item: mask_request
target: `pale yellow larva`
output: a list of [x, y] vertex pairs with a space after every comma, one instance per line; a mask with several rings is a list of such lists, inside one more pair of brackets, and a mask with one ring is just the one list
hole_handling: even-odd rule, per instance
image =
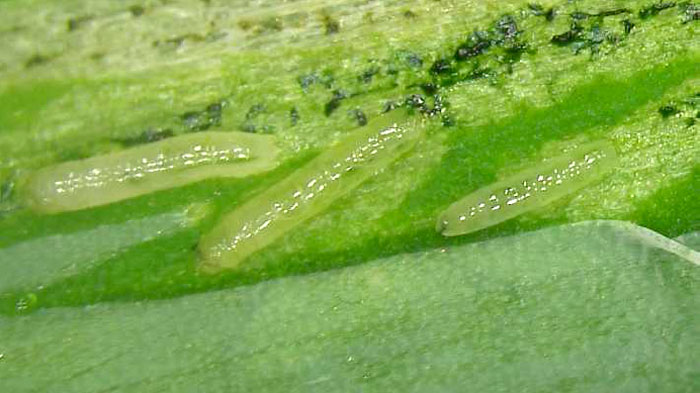
[[505, 221], [537, 208], [541, 207], [599, 180], [617, 164], [617, 157], [614, 149], [609, 143], [600, 141], [581, 146], [568, 153], [550, 159], [539, 166], [522, 171], [503, 180], [479, 189], [452, 204], [439, 216], [436, 226], [437, 231], [445, 236], [457, 236], [477, 231]]
[[242, 177], [267, 171], [278, 165], [276, 158], [279, 151], [272, 136], [248, 134], [237, 132], [202, 132], [174, 137], [109, 154], [92, 157], [82, 160], [63, 163], [36, 171], [24, 182], [21, 193], [29, 206], [38, 211], [51, 213], [83, 209], [110, 203], [165, 189], [181, 186], [211, 177]]
[[388, 165], [413, 146], [421, 133], [422, 128], [418, 122], [407, 123], [406, 115], [395, 111], [372, 122], [337, 145], [331, 148], [285, 179], [230, 213], [210, 232], [200, 239], [199, 249], [202, 270], [209, 272], [238, 268], [249, 255], [265, 247], [295, 227], [327, 208], [336, 200], [354, 189], [380, 169]]

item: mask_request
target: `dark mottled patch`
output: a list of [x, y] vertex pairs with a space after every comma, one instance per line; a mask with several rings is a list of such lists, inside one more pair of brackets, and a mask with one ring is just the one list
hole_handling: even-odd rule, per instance
[[503, 55], [498, 59], [503, 63], [511, 65], [521, 60], [523, 54], [529, 50], [529, 45], [525, 44], [527, 43], [516, 42], [504, 48]]
[[575, 21], [581, 21], [587, 19], [587, 18], [592, 15], [584, 12], [576, 11], [569, 14], [570, 18]]
[[603, 11], [597, 12], [599, 13], [594, 14], [594, 16], [603, 17], [618, 15], [622, 14], [631, 13], [632, 11], [626, 8], [617, 8], [619, 9], [614, 9]]
[[185, 34], [160, 40], [156, 40], [151, 44], [155, 47], [164, 47], [173, 49], [181, 47], [184, 43], [188, 41], [193, 42], [202, 42], [207, 40], [207, 36], [195, 33], [188, 33]]
[[461, 61], [475, 57], [485, 52], [490, 47], [492, 43], [488, 33], [481, 31], [474, 31], [464, 43], [460, 44], [455, 52], [454, 57], [457, 61]]
[[145, 8], [143, 6], [139, 5], [133, 5], [129, 7], [128, 10], [131, 14], [134, 17], [138, 17], [142, 16], [145, 12]]
[[84, 16], [79, 16], [67, 19], [67, 30], [68, 32], [72, 32], [79, 29], [80, 28], [88, 22], [94, 19], [94, 16], [90, 15], [82, 15]]
[[659, 114], [664, 118], [669, 118], [667, 117], [673, 116], [681, 112], [680, 111], [675, 105], [676, 104], [668, 104], [663, 106], [658, 109]]
[[643, 8], [639, 11], [639, 17], [643, 19], [649, 18], [658, 15], [662, 11], [672, 8], [676, 6], [676, 2], [660, 2], [647, 6]]
[[297, 125], [298, 122], [300, 118], [300, 115], [297, 108], [296, 107], [292, 107], [289, 113], [290, 119], [290, 124], [293, 126]]
[[586, 43], [588, 47], [590, 47], [592, 53], [596, 53], [599, 51], [600, 47], [606, 40], [607, 36], [604, 30], [600, 26], [596, 25], [591, 28], [588, 39]]
[[348, 95], [345, 91], [341, 90], [334, 90], [332, 97], [324, 106], [324, 114], [329, 117], [334, 111], [340, 107], [341, 101], [345, 99]]
[[448, 114], [443, 114], [441, 117], [441, 122], [444, 127], [451, 127], [455, 125], [455, 122], [452, 117]]
[[300, 86], [304, 91], [308, 91], [309, 86], [310, 87], [318, 81], [318, 78], [316, 74], [305, 74], [307, 75], [302, 75], [297, 78], [297, 81]]
[[371, 66], [371, 67], [362, 72], [362, 74], [358, 76], [358, 80], [363, 83], [368, 84], [372, 82], [374, 76], [378, 74], [380, 71], [379, 67], [375, 66]]
[[555, 8], [551, 7], [545, 10], [543, 6], [539, 4], [531, 3], [528, 6], [534, 16], [543, 16], [546, 21], [550, 22], [554, 20], [555, 16]]
[[502, 42], [515, 39], [521, 32], [518, 28], [517, 24], [513, 16], [509, 15], [503, 15], [496, 23], [494, 29], [497, 35], [496, 41]]
[[421, 68], [423, 64], [423, 62], [422, 58], [418, 55], [414, 53], [409, 53], [405, 55], [405, 60], [408, 65], [413, 68]]
[[438, 91], [438, 87], [435, 83], [431, 82], [427, 82], [419, 85], [419, 86], [424, 93], [428, 95], [432, 95], [436, 93]]
[[259, 116], [261, 114], [266, 112], [266, 108], [263, 104], [258, 103], [251, 105], [251, 107], [247, 111], [245, 116], [246, 120], [253, 120]]
[[493, 72], [490, 68], [483, 68], [478, 65], [475, 65], [473, 69], [467, 73], [463, 79], [464, 81], [475, 80], [485, 78], [490, 76]]
[[688, 98], [683, 101], [684, 104], [689, 106], [693, 108], [700, 106], [700, 93], [695, 93], [692, 97]]
[[207, 105], [205, 109], [200, 111], [189, 111], [181, 115], [181, 119], [186, 129], [191, 132], [202, 131], [209, 129], [213, 126], [217, 126], [221, 124], [222, 116], [222, 111], [227, 103], [224, 99]]
[[8, 179], [4, 181], [0, 187], [0, 202], [5, 202], [10, 200], [14, 191], [15, 187], [15, 183], [13, 179]]
[[595, 17], [602, 18], [628, 13], [632, 13], [632, 11], [626, 8], [616, 8], [618, 9], [613, 9], [601, 11], [595, 13], [591, 13], [583, 12], [578, 11], [570, 14], [570, 17], [575, 20], [582, 20]]
[[158, 129], [150, 128], [143, 131], [143, 132], [136, 136], [125, 138], [118, 139], [117, 142], [121, 144], [126, 147], [138, 145], [155, 142], [161, 140], [174, 136], [173, 130], [169, 129]]
[[202, 123], [200, 119], [201, 112], [195, 111], [189, 111], [191, 112], [186, 112], [181, 115], [181, 118], [186, 128], [193, 130], [202, 130], [201, 125]]
[[431, 108], [425, 108], [427, 109], [423, 112], [430, 116], [435, 116], [439, 115], [444, 114], [448, 107], [449, 107], [449, 103], [444, 99], [442, 95], [438, 94], [434, 94], [432, 98], [432, 102], [433, 104]]
[[694, 21], [700, 20], [700, 4], [683, 3], [682, 6], [682, 17], [683, 15], [682, 23], [688, 23]]
[[414, 12], [410, 10], [407, 10], [402, 13], [403, 17], [404, 17], [408, 19], [413, 19], [417, 17], [417, 14]]
[[440, 74], [444, 74], [448, 73], [452, 71], [452, 66], [450, 62], [448, 60], [444, 59], [439, 59], [434, 62], [430, 68], [430, 72], [437, 75]]
[[413, 94], [405, 98], [404, 102], [408, 107], [413, 108], [419, 109], [422, 111], [427, 110], [426, 102], [424, 97], [422, 95], [418, 94]]
[[566, 46], [571, 44], [577, 41], [583, 40], [583, 29], [578, 23], [574, 22], [571, 25], [569, 30], [563, 33], [559, 34], [553, 36], [550, 41], [554, 44], [560, 46]]
[[331, 15], [325, 13], [322, 14], [321, 21], [326, 35], [330, 35], [338, 33], [340, 30], [340, 22], [332, 17]]
[[25, 63], [25, 68], [30, 68], [42, 65], [52, 60], [52, 57], [46, 55], [40, 54], [35, 54], [29, 58]]
[[257, 127], [253, 124], [247, 123], [243, 123], [239, 128], [242, 132], [253, 133], [254, 133], [257, 131]]
[[633, 29], [634, 29], [636, 25], [628, 19], [626, 19], [621, 22], [622, 23], [625, 34], [630, 34]]
[[382, 113], [386, 113], [391, 111], [397, 108], [401, 105], [395, 101], [394, 101], [388, 100], [390, 101], [387, 101], [383, 104]]
[[365, 126], [367, 123], [367, 118], [365, 114], [362, 110], [358, 109], [354, 109], [350, 111], [349, 110], [349, 115], [356, 121], [359, 126]]
[[302, 75], [297, 78], [297, 81], [302, 89], [306, 92], [308, 91], [310, 87], [318, 83], [328, 89], [332, 88], [335, 82], [335, 77], [331, 71], [326, 70], [320, 73], [314, 72]]

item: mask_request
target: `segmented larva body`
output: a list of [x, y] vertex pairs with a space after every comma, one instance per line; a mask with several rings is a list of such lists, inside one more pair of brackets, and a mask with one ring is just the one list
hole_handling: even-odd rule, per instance
[[298, 225], [327, 208], [336, 200], [358, 186], [378, 170], [388, 165], [413, 146], [422, 128], [416, 123], [406, 125], [405, 115], [392, 112], [380, 118], [322, 154], [284, 180], [243, 205], [228, 215], [209, 233], [202, 237], [199, 247], [202, 270], [210, 272], [235, 268], [252, 253], [268, 245]]
[[234, 132], [203, 132], [179, 136], [106, 155], [97, 156], [78, 161], [68, 162], [41, 169], [32, 174], [25, 184], [24, 191], [31, 207], [42, 212], [55, 212], [76, 210], [110, 203], [156, 191], [180, 186], [212, 177], [242, 177], [270, 170], [277, 165], [276, 157], [279, 151], [272, 136], [256, 135]]
[[513, 218], [524, 213], [548, 204], [562, 197], [570, 194], [600, 179], [606, 173], [615, 167], [617, 160], [614, 148], [608, 142], [595, 142], [580, 147], [569, 153], [550, 159], [538, 167], [525, 170], [506, 179], [480, 189], [466, 196], [448, 207], [438, 218], [436, 228], [443, 236], [457, 236], [480, 230]]

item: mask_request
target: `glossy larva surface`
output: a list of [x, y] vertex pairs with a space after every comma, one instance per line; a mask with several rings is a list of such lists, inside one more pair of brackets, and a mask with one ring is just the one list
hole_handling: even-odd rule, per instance
[[457, 236], [480, 230], [507, 220], [529, 211], [543, 206], [599, 180], [616, 165], [617, 159], [614, 148], [608, 142], [597, 142], [581, 146], [566, 154], [549, 159], [537, 167], [520, 172], [506, 179], [480, 189], [466, 196], [448, 207], [437, 219], [436, 230], [445, 236]]
[[378, 170], [385, 167], [413, 146], [422, 128], [416, 123], [406, 124], [405, 114], [391, 113], [381, 117], [322, 154], [284, 180], [251, 200], [225, 217], [219, 225], [201, 239], [199, 249], [203, 270], [211, 272], [238, 267], [250, 254], [266, 246], [307, 219], [321, 212], [339, 198], [354, 189]]
[[276, 166], [277, 149], [273, 137], [265, 135], [255, 135], [233, 132], [205, 132], [175, 137], [106, 155], [92, 157], [84, 160], [63, 163], [55, 166], [41, 169], [31, 175], [26, 184], [24, 193], [31, 207], [42, 212], [55, 212], [80, 209], [109, 203], [164, 189], [180, 186], [211, 177], [241, 177], [266, 171]]

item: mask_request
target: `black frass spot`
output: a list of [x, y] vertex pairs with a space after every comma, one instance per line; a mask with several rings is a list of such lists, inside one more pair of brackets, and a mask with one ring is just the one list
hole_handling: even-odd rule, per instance
[[569, 14], [569, 15], [572, 20], [577, 21], [585, 20], [586, 19], [590, 16], [592, 16], [592, 14], [585, 13], [585, 12], [576, 11]]
[[601, 18], [623, 14], [628, 13], [632, 13], [632, 11], [626, 8], [619, 8], [615, 9], [604, 10], [594, 13], [590, 13], [578, 11], [571, 13], [570, 16], [573, 20], [583, 20], [594, 17]]
[[253, 124], [247, 123], [243, 123], [240, 127], [239, 129], [243, 132], [251, 133], [255, 133], [257, 131], [257, 127]]
[[296, 107], [292, 107], [289, 113], [290, 119], [290, 124], [293, 126], [295, 126], [298, 122], [300, 118], [300, 115], [297, 108]]
[[307, 91], [309, 87], [318, 82], [318, 76], [315, 74], [305, 74], [307, 75], [302, 75], [297, 78], [297, 81], [302, 89], [305, 91]]
[[430, 68], [430, 72], [437, 75], [444, 74], [448, 73], [452, 71], [452, 66], [450, 62], [448, 60], [444, 59], [439, 59], [434, 62]]
[[404, 59], [407, 65], [412, 68], [421, 68], [423, 64], [423, 62], [422, 58], [418, 55], [414, 53], [407, 53]]
[[129, 7], [128, 10], [131, 14], [134, 17], [138, 17], [142, 16], [145, 12], [145, 8], [143, 6], [139, 5], [133, 5]]
[[632, 11], [626, 8], [619, 8], [617, 9], [613, 9], [609, 10], [601, 11], [595, 14], [592, 15], [594, 16], [601, 17], [605, 17], [619, 15], [628, 13], [632, 13]]
[[203, 129], [202, 126], [203, 123], [201, 119], [201, 112], [195, 111], [189, 111], [191, 112], [186, 112], [181, 115], [181, 118], [183, 122], [185, 127], [189, 129], [194, 131]]
[[52, 60], [52, 58], [46, 55], [40, 54], [35, 54], [29, 58], [25, 63], [25, 68], [31, 68], [42, 65]]
[[319, 75], [316, 71], [308, 74], [301, 75], [297, 77], [297, 81], [302, 89], [307, 92], [310, 87], [316, 84], [320, 84], [329, 90], [335, 82], [334, 75], [329, 71], [324, 71]]
[[668, 104], [663, 106], [658, 109], [659, 114], [664, 118], [669, 118], [667, 117], [673, 116], [681, 112], [680, 111], [674, 104]]
[[683, 3], [682, 6], [682, 13], [683, 17], [682, 22], [684, 24], [689, 22], [694, 21], [700, 20], [700, 4]]
[[81, 16], [70, 18], [67, 21], [67, 30], [68, 32], [72, 32], [79, 29], [80, 28], [85, 24], [95, 18], [93, 17], [95, 16], [87, 15], [83, 15], [85, 16]]
[[439, 88], [435, 83], [431, 82], [427, 82], [419, 85], [419, 86], [423, 92], [427, 95], [433, 95], [437, 92]]
[[334, 90], [332, 97], [324, 106], [324, 114], [329, 117], [340, 105], [342, 100], [347, 99], [347, 93], [342, 90]]
[[386, 113], [391, 111], [401, 106], [400, 104], [395, 101], [390, 101], [387, 101], [383, 104], [382, 113]]
[[136, 136], [116, 140], [125, 147], [128, 147], [148, 143], [150, 143], [166, 139], [175, 135], [171, 129], [149, 128]]
[[542, 5], [538, 4], [530, 3], [528, 6], [534, 16], [543, 16], [546, 21], [550, 22], [554, 20], [555, 16], [555, 10], [552, 6], [549, 9], [545, 10]]
[[255, 120], [262, 114], [266, 112], [266, 108], [264, 104], [258, 103], [251, 105], [246, 113], [244, 123], [239, 127], [242, 131], [251, 133], [259, 131], [259, 127], [255, 125]]
[[684, 100], [683, 103], [688, 106], [694, 108], [700, 106], [700, 93], [695, 93], [694, 95]]
[[550, 41], [552, 43], [559, 46], [566, 46], [571, 44], [574, 42], [583, 40], [583, 30], [577, 22], [573, 22], [569, 30], [563, 33], [553, 36]]
[[340, 30], [340, 24], [338, 20], [334, 19], [331, 15], [324, 13], [321, 18], [322, 23], [326, 35], [330, 35], [338, 33]]
[[596, 25], [591, 28], [591, 30], [588, 39], [587, 44], [590, 48], [592, 53], [597, 53], [600, 47], [605, 41], [607, 37], [605, 32], [601, 28], [600, 26]]
[[152, 45], [155, 47], [178, 48], [182, 46], [186, 42], [192, 42], [197, 43], [202, 42], [208, 39], [208, 36], [204, 36], [200, 34], [194, 33], [189, 33], [181, 35], [161, 40], [155, 40]]
[[359, 109], [354, 109], [348, 112], [351, 117], [356, 121], [359, 126], [365, 126], [367, 123], [367, 118], [364, 112], [358, 108]]
[[373, 66], [369, 68], [362, 72], [362, 74], [358, 76], [358, 81], [362, 82], [363, 83], [368, 84], [372, 82], [374, 76], [378, 74], [380, 71], [379, 67], [375, 66]]
[[476, 80], [488, 77], [494, 72], [489, 68], [483, 68], [476, 64], [473, 67], [463, 78], [464, 81], [469, 81]]
[[432, 98], [433, 105], [429, 109], [427, 106], [424, 113], [431, 117], [440, 115], [444, 114], [449, 106], [449, 103], [445, 100], [444, 100], [443, 96], [439, 94], [435, 94]]
[[494, 32], [495, 30], [497, 36], [496, 41], [500, 43], [508, 40], [512, 40], [516, 38], [521, 33], [514, 18], [510, 15], [504, 15], [497, 21], [494, 27]]
[[425, 111], [429, 108], [427, 108], [425, 99], [422, 95], [418, 94], [413, 94], [409, 96], [404, 100], [405, 105], [409, 107], [409, 108], [413, 108], [421, 110], [421, 112]]
[[213, 126], [217, 126], [221, 124], [222, 116], [222, 111], [226, 104], [226, 100], [222, 100], [209, 104], [203, 111], [190, 111], [185, 113], [180, 116], [186, 129], [191, 132], [198, 131], [205, 131]]
[[259, 116], [261, 114], [266, 112], [266, 108], [263, 104], [259, 103], [256, 103], [249, 108], [245, 116], [246, 120], [253, 120]]
[[465, 42], [459, 45], [454, 55], [455, 60], [460, 61], [469, 59], [477, 56], [485, 52], [491, 45], [491, 40], [487, 32], [479, 31], [474, 31]]
[[521, 60], [523, 54], [529, 50], [529, 47], [526, 43], [516, 42], [512, 44], [504, 47], [503, 54], [499, 59], [502, 63], [511, 65]]
[[661, 11], [672, 8], [676, 6], [675, 2], [660, 2], [647, 6], [643, 8], [639, 11], [639, 17], [643, 19], [649, 18], [658, 15]]
[[8, 179], [4, 181], [0, 187], [0, 202], [4, 202], [9, 201], [12, 195], [15, 188], [15, 183], [12, 179]]
[[455, 125], [455, 122], [453, 118], [448, 114], [443, 114], [441, 117], [441, 122], [444, 127], [451, 127]]

